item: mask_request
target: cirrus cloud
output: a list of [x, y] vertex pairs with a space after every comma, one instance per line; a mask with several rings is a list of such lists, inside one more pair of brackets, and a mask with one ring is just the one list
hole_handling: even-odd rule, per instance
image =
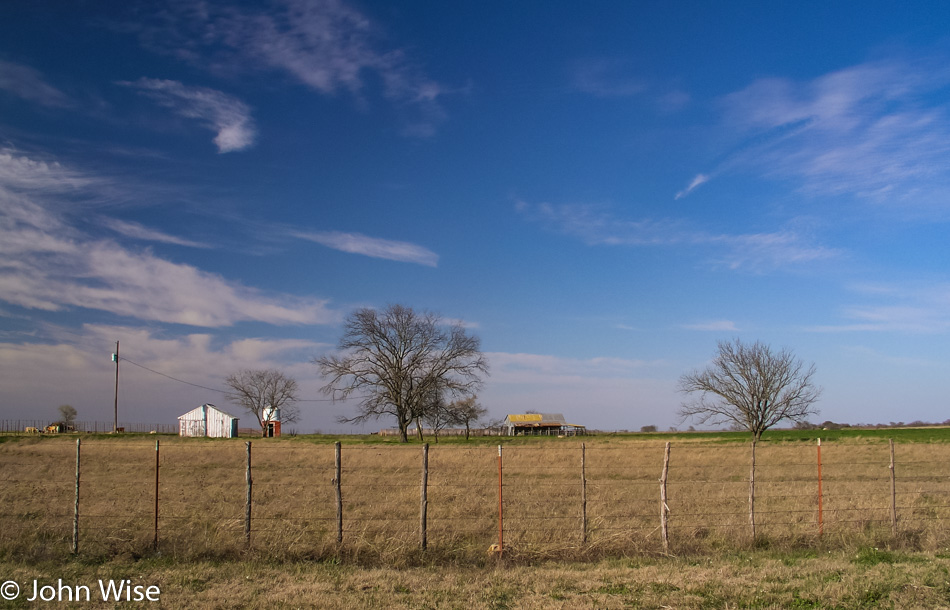
[[178, 81], [146, 78], [131, 82], [123, 81], [118, 84], [136, 89], [181, 117], [193, 119], [216, 133], [214, 142], [220, 153], [239, 151], [251, 147], [254, 143], [256, 136], [256, 129], [248, 106], [241, 101], [220, 91], [204, 87], [187, 86]]

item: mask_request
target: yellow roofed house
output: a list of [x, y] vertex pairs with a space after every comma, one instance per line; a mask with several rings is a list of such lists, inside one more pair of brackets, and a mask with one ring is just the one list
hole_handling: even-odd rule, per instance
[[525, 414], [508, 414], [503, 423], [508, 435], [512, 436], [523, 435], [540, 435], [567, 436], [582, 435], [586, 433], [586, 428], [581, 425], [567, 423], [562, 414], [537, 413], [527, 413]]

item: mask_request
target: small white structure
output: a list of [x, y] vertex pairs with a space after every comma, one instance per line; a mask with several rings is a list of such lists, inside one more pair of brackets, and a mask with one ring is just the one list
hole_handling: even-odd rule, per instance
[[272, 406], [267, 406], [262, 413], [262, 429], [263, 437], [279, 437], [281, 434], [281, 422], [280, 409]]
[[220, 410], [212, 404], [205, 404], [179, 417], [179, 435], [185, 437], [201, 437], [232, 438], [238, 436], [238, 419]]

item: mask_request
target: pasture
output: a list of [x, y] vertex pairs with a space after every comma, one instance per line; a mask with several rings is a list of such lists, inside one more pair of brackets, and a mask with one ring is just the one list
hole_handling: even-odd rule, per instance
[[[855, 435], [780, 431], [758, 445], [756, 477], [756, 539], [749, 534], [748, 494], [749, 446], [742, 434], [610, 435], [563, 439], [501, 438], [429, 443], [427, 485], [423, 488], [422, 445], [317, 437], [252, 439], [250, 520], [247, 516], [247, 453], [245, 440], [184, 439], [152, 436], [84, 436], [81, 445], [78, 521], [76, 507], [76, 437], [6, 437], [0, 446], [3, 485], [0, 489], [0, 564], [9, 578], [91, 579], [133, 571], [135, 578], [163, 583], [163, 601], [203, 599], [199, 607], [227, 607], [236, 594], [248, 606], [301, 606], [318, 596], [322, 607], [402, 606], [407, 607], [719, 607], [730, 604], [783, 607], [794, 598], [799, 607], [856, 607], [884, 601], [908, 608], [950, 605], [950, 448], [944, 428]], [[661, 539], [660, 483], [667, 441], [671, 443], [667, 481], [669, 550]], [[503, 555], [486, 553], [499, 538], [499, 469], [501, 474]], [[823, 435], [821, 490], [819, 496], [816, 434]], [[339, 488], [336, 484], [336, 440], [341, 444]], [[894, 468], [888, 436], [894, 439]]]

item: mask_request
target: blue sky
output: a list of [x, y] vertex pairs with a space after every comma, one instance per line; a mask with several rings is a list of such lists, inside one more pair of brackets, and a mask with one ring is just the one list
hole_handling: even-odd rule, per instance
[[355, 308], [400, 303], [462, 321], [480, 337], [492, 371], [479, 398], [492, 417], [528, 410], [564, 413], [569, 421], [603, 429], [679, 426], [677, 377], [708, 362], [720, 339], [761, 340], [815, 363], [823, 394], [816, 422], [946, 421], [950, 372], [950, 39], [950, 6], [943, 2], [777, 3], [641, 2], [567, 3], [415, 2], [402, 4], [324, 0], [11, 3], [0, 3], [0, 418], [52, 418], [63, 402], [77, 407], [79, 419], [109, 421], [113, 412], [113, 344], [121, 340], [120, 420], [166, 423], [202, 402], [227, 403], [214, 389], [239, 368], [277, 367], [299, 379], [305, 399], [299, 431], [342, 431], [335, 419], [354, 407], [317, 401], [322, 382], [310, 360], [335, 348], [345, 315]]

